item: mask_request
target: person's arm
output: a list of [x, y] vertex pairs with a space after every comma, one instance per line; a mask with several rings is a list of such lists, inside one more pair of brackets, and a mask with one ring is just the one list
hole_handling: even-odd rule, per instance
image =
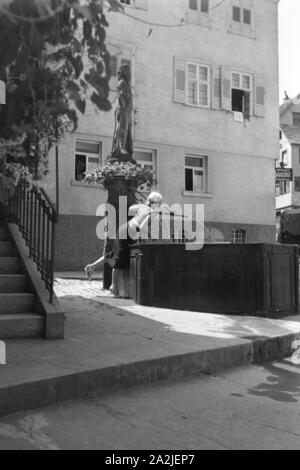
[[146, 225], [145, 224], [148, 220], [151, 214], [151, 208], [147, 206], [143, 206], [138, 212], [135, 216], [135, 217], [131, 219], [128, 223], [129, 229], [134, 232], [139, 232], [142, 226]]
[[103, 263], [104, 259], [103, 255], [102, 257], [97, 260], [93, 263], [89, 264], [85, 267], [85, 271], [91, 270], [95, 270], [96, 269]]
[[152, 214], [157, 214], [160, 212], [159, 208], [157, 209], [153, 209], [149, 208], [141, 215], [140, 213], [138, 217], [134, 217], [133, 219], [129, 221], [128, 225], [130, 230], [136, 233], [142, 231], [144, 227], [148, 222]]

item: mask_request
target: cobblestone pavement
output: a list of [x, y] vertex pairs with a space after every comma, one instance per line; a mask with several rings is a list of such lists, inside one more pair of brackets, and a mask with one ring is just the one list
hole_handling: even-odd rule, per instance
[[59, 298], [71, 296], [79, 296], [88, 299], [92, 299], [94, 300], [98, 297], [114, 297], [109, 290], [103, 290], [102, 285], [102, 281], [98, 280], [90, 281], [78, 279], [70, 279], [56, 278], [54, 286], [56, 296]]

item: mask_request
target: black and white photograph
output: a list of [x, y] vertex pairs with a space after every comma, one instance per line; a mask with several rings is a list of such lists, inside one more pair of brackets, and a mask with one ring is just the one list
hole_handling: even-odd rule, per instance
[[202, 451], [300, 450], [300, 0], [0, 0], [0, 451], [100, 450], [99, 465], [131, 468], [203, 466]]

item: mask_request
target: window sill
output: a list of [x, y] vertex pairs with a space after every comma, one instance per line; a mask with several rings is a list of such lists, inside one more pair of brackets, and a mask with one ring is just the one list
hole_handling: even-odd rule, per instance
[[101, 189], [101, 186], [97, 184], [95, 185], [91, 185], [85, 182], [81, 181], [71, 180], [71, 186], [80, 187], [82, 187], [92, 189]]
[[250, 39], [255, 40], [256, 38], [255, 34], [254, 34], [253, 30], [249, 31], [246, 30], [242, 31], [235, 30], [234, 28], [229, 28], [228, 31], [229, 34], [231, 34], [244, 37]]
[[183, 191], [182, 194], [183, 196], [203, 198], [211, 198], [213, 197], [211, 193], [203, 193], [192, 191]]
[[182, 103], [189, 107], [194, 108], [206, 109], [209, 110], [211, 106], [209, 105], [201, 105], [191, 104], [187, 102], [184, 102], [186, 103]]

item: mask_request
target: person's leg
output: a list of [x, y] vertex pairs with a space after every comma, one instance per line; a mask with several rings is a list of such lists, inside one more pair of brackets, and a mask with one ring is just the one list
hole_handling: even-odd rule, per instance
[[114, 268], [112, 271], [112, 283], [109, 290], [115, 295], [118, 295], [118, 283], [119, 273], [119, 269]]

